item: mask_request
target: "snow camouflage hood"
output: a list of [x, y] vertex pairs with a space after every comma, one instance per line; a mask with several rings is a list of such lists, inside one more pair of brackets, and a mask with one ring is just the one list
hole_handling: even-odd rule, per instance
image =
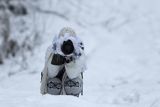
[[77, 59], [81, 54], [81, 49], [85, 49], [84, 48], [82, 41], [77, 37], [75, 32], [72, 28], [66, 27], [65, 27], [61, 30], [60, 31], [60, 32], [58, 36], [55, 36], [52, 44], [53, 48], [52, 46], [53, 51], [55, 54], [59, 54], [63, 56], [67, 56], [61, 51], [61, 45], [62, 45], [64, 41], [71, 40], [73, 43], [74, 48], [74, 52], [72, 54], [66, 55], [68, 56], [72, 56], [76, 58]]
[[64, 27], [64, 28], [60, 30], [59, 37], [64, 37], [67, 32], [70, 36], [76, 36], [76, 34], [74, 30], [72, 28], [68, 27]]

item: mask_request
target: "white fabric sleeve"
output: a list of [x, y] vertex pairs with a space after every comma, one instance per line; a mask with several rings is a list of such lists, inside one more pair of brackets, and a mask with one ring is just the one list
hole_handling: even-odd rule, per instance
[[49, 78], [53, 78], [57, 76], [58, 72], [61, 70], [63, 65], [55, 65], [51, 64], [53, 53], [50, 58], [49, 56], [49, 58], [47, 66], [48, 76]]
[[45, 60], [46, 58], [45, 63], [47, 64], [45, 64], [47, 67], [48, 76], [49, 78], [53, 78], [53, 77], [57, 76], [58, 72], [61, 70], [63, 65], [55, 65], [51, 64], [52, 58], [54, 54], [53, 52], [54, 50], [53, 51], [52, 46], [49, 46], [46, 53]]
[[72, 61], [69, 63], [65, 65], [66, 71], [67, 74], [70, 79], [72, 79], [78, 77], [81, 73], [82, 71], [83, 73], [86, 68], [86, 64], [85, 66], [86, 62], [86, 58], [84, 57], [86, 57], [84, 53], [82, 51], [82, 54], [79, 58], [74, 61]]

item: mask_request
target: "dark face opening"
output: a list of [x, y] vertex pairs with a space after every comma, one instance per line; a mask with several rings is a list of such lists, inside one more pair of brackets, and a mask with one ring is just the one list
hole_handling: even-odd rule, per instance
[[69, 54], [73, 53], [74, 49], [74, 48], [73, 44], [71, 40], [66, 40], [68, 41], [64, 41], [61, 47], [62, 52], [66, 55], [70, 55]]

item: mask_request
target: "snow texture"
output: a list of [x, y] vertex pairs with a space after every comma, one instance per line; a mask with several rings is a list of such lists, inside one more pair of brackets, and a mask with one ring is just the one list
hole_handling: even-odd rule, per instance
[[[35, 47], [32, 53], [26, 52], [27, 57], [24, 61], [27, 63], [23, 63], [22, 58], [17, 56], [6, 60], [4, 65], [0, 65], [0, 107], [52, 107], [50, 106], [59, 107], [160, 107], [160, 33], [160, 13], [159, 8], [160, 0], [84, 0], [39, 0], [38, 3], [40, 12], [35, 13], [36, 20], [35, 21], [37, 30], [41, 31], [42, 39], [41, 44]], [[42, 71], [45, 61], [45, 52], [48, 46], [52, 44], [53, 39], [59, 32], [61, 28], [66, 26], [68, 26], [73, 28], [84, 43], [85, 48], [85, 52], [87, 56], [87, 70], [84, 74], [84, 95], [79, 97], [79, 98], [71, 96], [54, 96], [48, 95], [42, 96], [40, 93], [40, 72]], [[20, 64], [24, 64], [25, 68], [21, 68]], [[45, 12], [47, 13], [40, 13]]]

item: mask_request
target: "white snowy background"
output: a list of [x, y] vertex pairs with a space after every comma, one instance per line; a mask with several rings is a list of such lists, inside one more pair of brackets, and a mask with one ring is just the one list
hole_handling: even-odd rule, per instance
[[[25, 50], [20, 51], [15, 57], [10, 56], [10, 57], [4, 59], [4, 63], [0, 65], [0, 107], [56, 107], [160, 107], [160, 9], [160, 0], [35, 0], [37, 7], [26, 16], [24, 17], [20, 17], [10, 16], [10, 24], [11, 28], [10, 31], [13, 39], [17, 40], [20, 45], [22, 41], [25, 41], [33, 47], [31, 51]], [[85, 52], [87, 56], [87, 69], [84, 74], [84, 95], [79, 97], [79, 98], [71, 96], [54, 96], [48, 95], [42, 96], [40, 93], [40, 73], [44, 66], [44, 58], [46, 49], [52, 42], [53, 37], [58, 34], [61, 28], [67, 26], [74, 28], [78, 36], [84, 41], [85, 47]], [[21, 20], [25, 20], [30, 28], [26, 30], [24, 26], [19, 26], [17, 23], [24, 22]], [[32, 40], [33, 36], [32, 30], [37, 30], [39, 37], [34, 41]], [[22, 35], [17, 33], [16, 31], [24, 27], [25, 33]], [[29, 35], [29, 40], [23, 38], [27, 35]]]

